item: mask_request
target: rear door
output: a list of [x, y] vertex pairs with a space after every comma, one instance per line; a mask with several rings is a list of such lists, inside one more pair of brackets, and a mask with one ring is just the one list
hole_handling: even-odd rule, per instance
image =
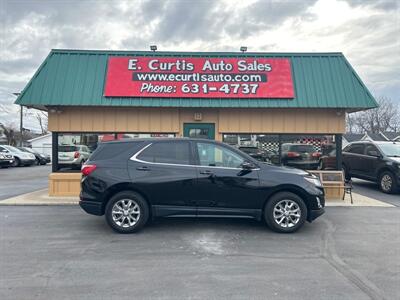
[[146, 145], [131, 158], [128, 164], [129, 173], [133, 183], [149, 197], [151, 202], [159, 212], [158, 215], [179, 214], [184, 214], [185, 210], [189, 214], [196, 214], [195, 203], [193, 188], [196, 181], [196, 169], [194, 165], [191, 147], [189, 141], [155, 141]]
[[369, 178], [374, 179], [376, 179], [377, 175], [378, 167], [382, 158], [381, 159], [382, 156], [380, 152], [376, 146], [372, 144], [370, 144], [365, 146], [365, 155], [360, 159], [362, 159], [362, 163], [361, 165], [363, 174]]

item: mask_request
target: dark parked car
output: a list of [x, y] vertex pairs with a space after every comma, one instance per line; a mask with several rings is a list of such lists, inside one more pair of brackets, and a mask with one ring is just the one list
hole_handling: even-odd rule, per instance
[[320, 160], [319, 161], [319, 165], [318, 169], [323, 170], [332, 170], [336, 169], [336, 149], [335, 149], [333, 150], [332, 150], [328, 153], [325, 155], [321, 156]]
[[122, 233], [134, 232], [141, 228], [150, 218], [180, 216], [248, 217], [260, 220], [264, 219], [271, 229], [280, 232], [293, 232], [299, 229], [306, 220], [310, 222], [324, 213], [324, 193], [319, 179], [304, 171], [261, 163], [235, 148], [219, 142], [197, 139], [135, 139], [135, 140], [100, 143], [97, 149], [82, 167], [80, 205], [86, 212], [96, 215], [104, 215], [109, 225], [116, 231]]
[[259, 161], [269, 161], [269, 159], [267, 153], [263, 150], [255, 146], [241, 146], [237, 148], [255, 159]]
[[343, 151], [343, 169], [345, 173], [346, 179], [350, 179], [354, 177], [371, 181], [376, 182], [379, 184], [381, 190], [386, 193], [394, 193], [400, 186], [400, 142], [374, 142], [366, 141], [364, 142], [355, 142], [346, 146]]
[[35, 161], [36, 165], [44, 165], [51, 162], [50, 156], [46, 154], [39, 153], [30, 148], [26, 147], [16, 147], [22, 151], [33, 154], [35, 157]]
[[0, 151], [0, 167], [3, 168], [7, 168], [13, 165], [14, 163], [14, 157], [10, 154], [3, 152]]
[[[291, 143], [283, 143], [282, 148], [281, 163], [284, 165], [293, 167], [301, 169], [309, 169], [313, 170], [318, 168], [320, 161], [321, 153], [317, 151], [315, 147], [309, 144]], [[272, 158], [272, 162], [276, 164], [279, 162], [278, 154]]]

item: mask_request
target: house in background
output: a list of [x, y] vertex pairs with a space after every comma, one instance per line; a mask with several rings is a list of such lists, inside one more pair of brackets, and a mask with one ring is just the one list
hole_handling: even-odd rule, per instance
[[382, 133], [378, 133], [366, 132], [363, 137], [362, 140], [375, 141], [375, 142], [388, 141], [388, 140]]
[[348, 144], [352, 142], [363, 141], [365, 140], [378, 142], [385, 141], [396, 141], [400, 142], [400, 133], [398, 132], [383, 132], [377, 133], [367, 132], [364, 134], [359, 134], [347, 133], [343, 135], [343, 148]]
[[50, 155], [51, 158], [52, 154], [52, 135], [53, 134], [49, 133], [45, 135], [44, 135], [28, 140], [28, 142], [32, 149], [37, 152]]
[[390, 141], [400, 141], [400, 132], [382, 132], [381, 134]]
[[362, 140], [362, 139], [365, 135], [366, 134], [361, 134], [345, 133], [347, 134], [343, 134], [342, 139], [342, 146], [343, 148], [346, 147], [349, 143], [358, 141]]

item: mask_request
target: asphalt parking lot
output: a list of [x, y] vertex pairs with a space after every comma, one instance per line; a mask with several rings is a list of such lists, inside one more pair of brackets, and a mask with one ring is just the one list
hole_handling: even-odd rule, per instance
[[50, 164], [43, 166], [17, 167], [11, 168], [0, 168], [0, 201], [11, 197], [30, 192], [46, 188], [48, 187], [48, 176], [51, 171], [51, 165]]
[[120, 235], [112, 232], [101, 218], [88, 215], [75, 206], [53, 207], [29, 207], [3, 206], [0, 210], [0, 299], [228, 299], [398, 299], [400, 278], [400, 209], [396, 207], [388, 208], [367, 208], [329, 207], [325, 215], [295, 234], [285, 235], [271, 232], [261, 223], [249, 220], [229, 219], [160, 219], [135, 235]]
[[400, 192], [399, 192], [395, 194], [386, 194], [380, 191], [379, 187], [376, 183], [354, 178], [352, 179], [353, 183], [354, 192], [362, 195], [382, 201], [400, 207]]

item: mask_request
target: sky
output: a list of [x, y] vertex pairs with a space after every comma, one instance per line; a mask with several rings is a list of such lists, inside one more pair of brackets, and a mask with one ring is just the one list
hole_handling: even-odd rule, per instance
[[[0, 0], [0, 123], [19, 125], [19, 107], [13, 104], [15, 97], [13, 93], [20, 92], [52, 49], [102, 49], [125, 50], [149, 50], [149, 45], [157, 45], [159, 51], [238, 51], [241, 46], [247, 46], [250, 52], [343, 52], [361, 78], [375, 97], [388, 97], [400, 104], [400, 0], [294, 0], [286, 1], [252, 0], [243, 1], [227, 0], [198, 1], [172, 0], [140, 0], [122, 1], [100, 0], [92, 1], [56, 0], [50, 1], [22, 0]], [[29, 109], [25, 116], [25, 127], [39, 131], [39, 124]]]

